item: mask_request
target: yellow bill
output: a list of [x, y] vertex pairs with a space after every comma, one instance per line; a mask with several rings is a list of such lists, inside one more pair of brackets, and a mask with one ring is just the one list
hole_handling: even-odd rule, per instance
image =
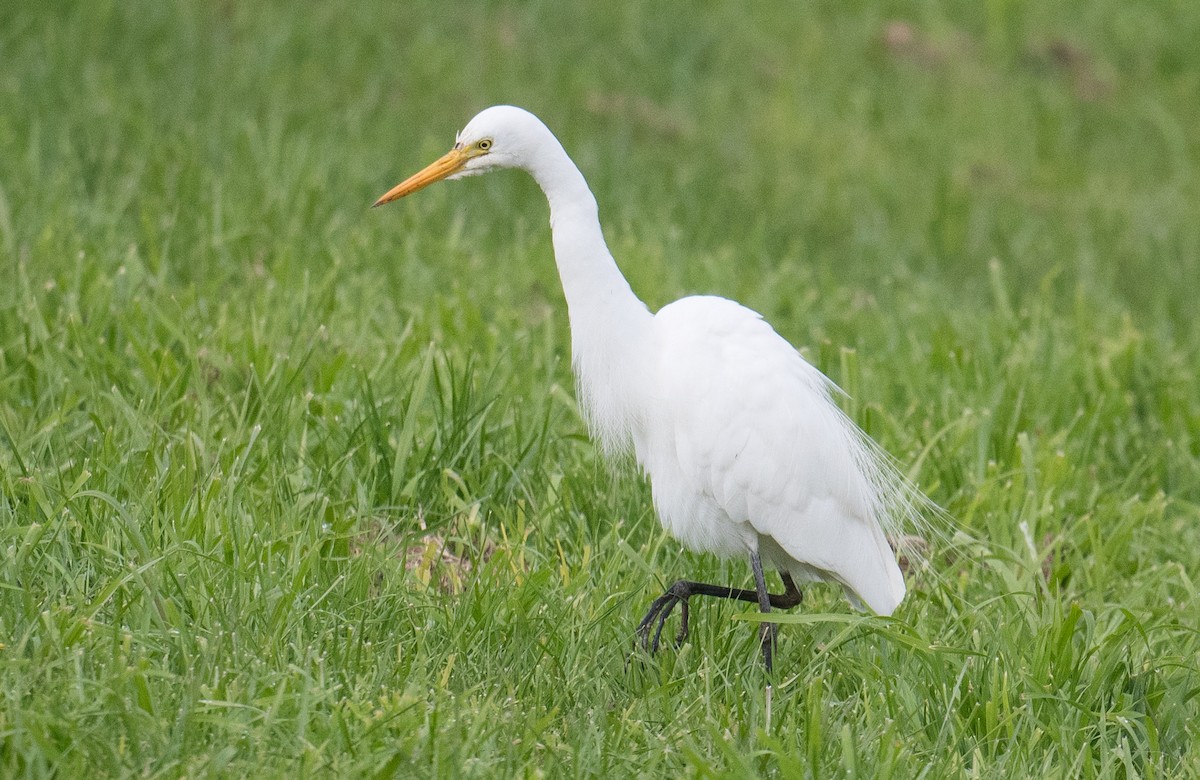
[[376, 201], [372, 207], [377, 207], [398, 199], [461, 171], [472, 155], [465, 149], [456, 147], [431, 164], [394, 187]]

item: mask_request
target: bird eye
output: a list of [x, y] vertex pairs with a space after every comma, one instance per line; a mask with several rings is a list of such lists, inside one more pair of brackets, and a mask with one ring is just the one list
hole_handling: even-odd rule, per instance
[[493, 142], [489, 139], [485, 139], [478, 142], [477, 147], [482, 151], [488, 151], [492, 146]]

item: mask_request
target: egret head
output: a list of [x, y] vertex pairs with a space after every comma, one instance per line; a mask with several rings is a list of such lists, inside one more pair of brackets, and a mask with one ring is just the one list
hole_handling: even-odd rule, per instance
[[456, 137], [456, 142], [451, 150], [425, 168], [394, 187], [375, 202], [374, 206], [379, 206], [410, 194], [437, 181], [455, 179], [486, 172], [498, 168], [527, 167], [531, 149], [543, 134], [550, 135], [544, 124], [532, 114], [522, 109], [511, 106], [493, 106], [477, 114]]

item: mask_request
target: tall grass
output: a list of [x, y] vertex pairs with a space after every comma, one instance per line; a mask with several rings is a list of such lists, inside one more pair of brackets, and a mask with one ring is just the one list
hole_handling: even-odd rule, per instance
[[[0, 16], [0, 477], [0, 773], [9, 776], [559, 776], [1167, 777], [1199, 774], [1196, 571], [1200, 571], [1200, 198], [1199, 5], [1152, 2], [705, 6], [446, 3], [100, 3], [4, 4]], [[602, 464], [575, 410], [565, 319], [540, 194], [516, 174], [435, 188], [382, 212], [366, 210], [376, 195], [441, 152], [474, 111], [500, 101], [528, 106], [557, 131], [594, 186], [611, 246], [635, 288], [654, 307], [692, 291], [725, 294], [758, 309], [853, 396], [847, 410], [953, 515], [962, 534], [934, 550], [893, 620], [856, 616], [832, 589], [814, 587], [782, 629], [772, 728], [767, 731], [752, 617], [738, 604], [696, 604], [692, 637], [679, 651], [629, 660], [634, 622], [665, 584], [680, 576], [745, 584], [746, 565], [682, 553], [656, 524], [646, 486], [627, 464]]]

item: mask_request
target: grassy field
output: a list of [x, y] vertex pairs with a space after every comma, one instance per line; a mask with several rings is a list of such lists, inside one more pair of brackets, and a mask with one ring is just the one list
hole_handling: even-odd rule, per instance
[[[320, 3], [0, 2], [0, 776], [397, 776], [1172, 777], [1200, 775], [1200, 317], [1200, 4], [1174, 1], [809, 4]], [[373, 198], [448, 148], [457, 129], [480, 108], [508, 101], [545, 118], [591, 181], [617, 262], [652, 308], [695, 291], [729, 295], [758, 310], [852, 395], [848, 410], [955, 519], [893, 619], [858, 617], [832, 588], [815, 586], [781, 635], [771, 730], [764, 729], [763, 674], [745, 604], [696, 603], [692, 639], [680, 649], [628, 663], [634, 624], [666, 584], [679, 577], [750, 584], [748, 566], [685, 553], [661, 531], [634, 467], [603, 463], [575, 409], [565, 316], [540, 192], [518, 173], [440, 186], [375, 212]]]

